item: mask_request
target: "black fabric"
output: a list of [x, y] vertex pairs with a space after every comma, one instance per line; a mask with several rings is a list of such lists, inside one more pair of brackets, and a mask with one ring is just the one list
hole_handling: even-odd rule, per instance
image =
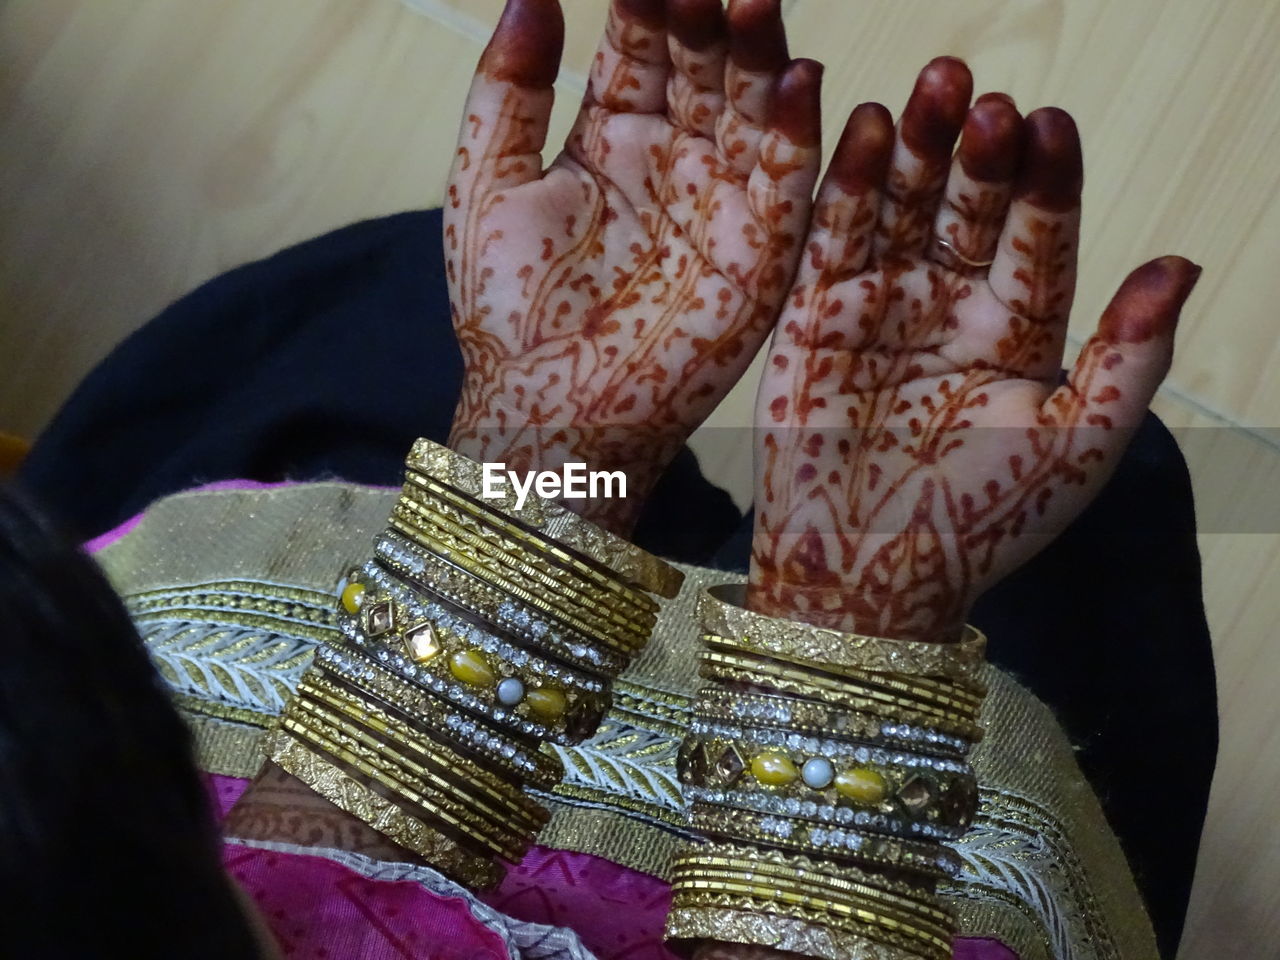
[[[38, 441], [20, 474], [23, 483], [84, 538], [111, 528], [163, 495], [218, 479], [303, 480], [336, 477], [367, 484], [398, 484], [403, 454], [415, 436], [446, 438], [459, 388], [462, 364], [451, 331], [444, 278], [439, 210], [363, 222], [230, 272], [176, 303], [125, 342], [86, 379]], [[1053, 545], [981, 600], [973, 619], [990, 636], [992, 659], [1017, 676], [1057, 712], [1132, 864], [1166, 958], [1175, 956], [1216, 756], [1217, 724], [1214, 669], [1204, 613], [1189, 478], [1177, 446], [1158, 420], [1150, 416], [1103, 495]], [[651, 550], [682, 560], [745, 571], [751, 526], [724, 492], [706, 482], [688, 450], [682, 452], [647, 506], [635, 539]]]
[[[236, 478], [270, 481], [339, 478], [363, 484], [397, 485], [408, 447], [417, 436], [446, 440], [460, 388], [462, 361], [451, 327], [443, 264], [441, 213], [434, 209], [359, 223], [220, 276], [180, 300], [125, 341], [85, 379], [38, 440], [20, 471], [20, 480], [73, 532], [87, 538], [119, 524], [161, 496], [207, 482]], [[727, 493], [707, 482], [686, 447], [654, 491], [634, 533], [638, 543], [655, 552], [690, 563], [703, 563], [742, 517]]]

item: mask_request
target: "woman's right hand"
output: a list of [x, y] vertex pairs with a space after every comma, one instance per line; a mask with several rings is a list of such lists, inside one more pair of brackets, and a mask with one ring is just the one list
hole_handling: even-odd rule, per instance
[[506, 462], [511, 470], [553, 470], [570, 461], [628, 473], [628, 499], [566, 503], [605, 526], [625, 534], [634, 521], [645, 494], [686, 439], [738, 380], [771, 330], [797, 264], [819, 165], [819, 64], [788, 59], [779, 0], [731, 0], [726, 14], [718, 0], [611, 0], [606, 34], [595, 57], [584, 103], [562, 153], [545, 169], [542, 160], [563, 38], [562, 14], [556, 0], [510, 0], [479, 66], [468, 100], [445, 208], [447, 272], [454, 323], [467, 369], [449, 445], [476, 460]]

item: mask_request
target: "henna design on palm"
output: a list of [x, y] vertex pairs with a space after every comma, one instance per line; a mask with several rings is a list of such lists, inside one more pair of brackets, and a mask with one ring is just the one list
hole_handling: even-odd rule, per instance
[[818, 196], [805, 256], [773, 340], [758, 400], [757, 505], [749, 601], [755, 608], [842, 629], [935, 641], [954, 637], [977, 596], [1040, 549], [1084, 508], [1108, 478], [1170, 364], [1176, 318], [1200, 271], [1178, 256], [1151, 261], [1126, 279], [1062, 387], [1058, 381], [1075, 281], [1082, 167], [1078, 133], [1068, 113], [1048, 107], [1021, 118], [1008, 96], [987, 94], [968, 108], [972, 80], [963, 62], [942, 57], [924, 69], [896, 130], [883, 106], [865, 105], [854, 111]]
[[682, 444], [738, 379], [771, 330], [798, 261], [819, 165], [819, 66], [811, 61], [788, 61], [778, 0], [733, 0], [726, 14], [717, 0], [612, 0], [606, 32], [591, 69], [588, 92], [563, 152], [544, 170], [541, 160], [564, 30], [556, 0], [509, 0], [471, 89], [445, 208], [445, 245], [452, 314], [467, 369], [450, 445], [477, 459], [507, 462], [511, 469], [556, 469], [568, 460], [629, 474], [627, 499], [567, 504], [614, 530], [627, 531], [647, 491]]

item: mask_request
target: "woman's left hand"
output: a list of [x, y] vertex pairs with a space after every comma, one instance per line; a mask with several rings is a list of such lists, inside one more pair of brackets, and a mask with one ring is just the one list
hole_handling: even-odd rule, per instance
[[962, 61], [942, 57], [924, 68], [896, 129], [884, 107], [869, 103], [855, 110], [819, 193], [806, 255], [773, 340], [757, 402], [757, 511], [748, 602], [755, 609], [839, 629], [906, 639], [943, 640], [955, 637], [976, 597], [1048, 543], [1085, 508], [1110, 476], [1170, 365], [1177, 317], [1200, 271], [1181, 257], [1163, 257], [1138, 268], [1124, 281], [1062, 386], [1058, 386], [1075, 283], [1082, 180], [1081, 146], [1074, 120], [1059, 108], [1038, 109], [1023, 120], [1008, 96], [988, 94], [969, 108], [972, 78]]

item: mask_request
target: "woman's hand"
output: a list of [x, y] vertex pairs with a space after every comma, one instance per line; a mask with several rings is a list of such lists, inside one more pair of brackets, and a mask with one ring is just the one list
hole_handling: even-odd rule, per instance
[[541, 161], [564, 34], [557, 0], [510, 0], [481, 62], [469, 97], [445, 207], [447, 266], [453, 317], [467, 369], [450, 445], [475, 459], [505, 462], [512, 470], [557, 469], [566, 461], [628, 474], [627, 499], [566, 503], [615, 531], [629, 530], [646, 493], [684, 441], [738, 380], [770, 330], [793, 278], [819, 166], [819, 64], [788, 59], [778, 0], [732, 0], [726, 17], [718, 0], [613, 0], [583, 106], [561, 155], [545, 169]]
[[1170, 364], [1177, 316], [1200, 271], [1184, 258], [1165, 257], [1140, 266], [1122, 284], [1063, 386], [1058, 381], [1075, 281], [1082, 173], [1080, 141], [1072, 117], [1058, 108], [1039, 109], [1023, 120], [1008, 97], [992, 93], [967, 110], [973, 82], [964, 63], [943, 57], [924, 68], [896, 130], [885, 108], [869, 103], [855, 110], [820, 189], [802, 266], [773, 340], [757, 403], [757, 511], [748, 602], [756, 609], [856, 632], [929, 640], [952, 639], [978, 595], [1025, 561], [1076, 517], [1107, 481]]

